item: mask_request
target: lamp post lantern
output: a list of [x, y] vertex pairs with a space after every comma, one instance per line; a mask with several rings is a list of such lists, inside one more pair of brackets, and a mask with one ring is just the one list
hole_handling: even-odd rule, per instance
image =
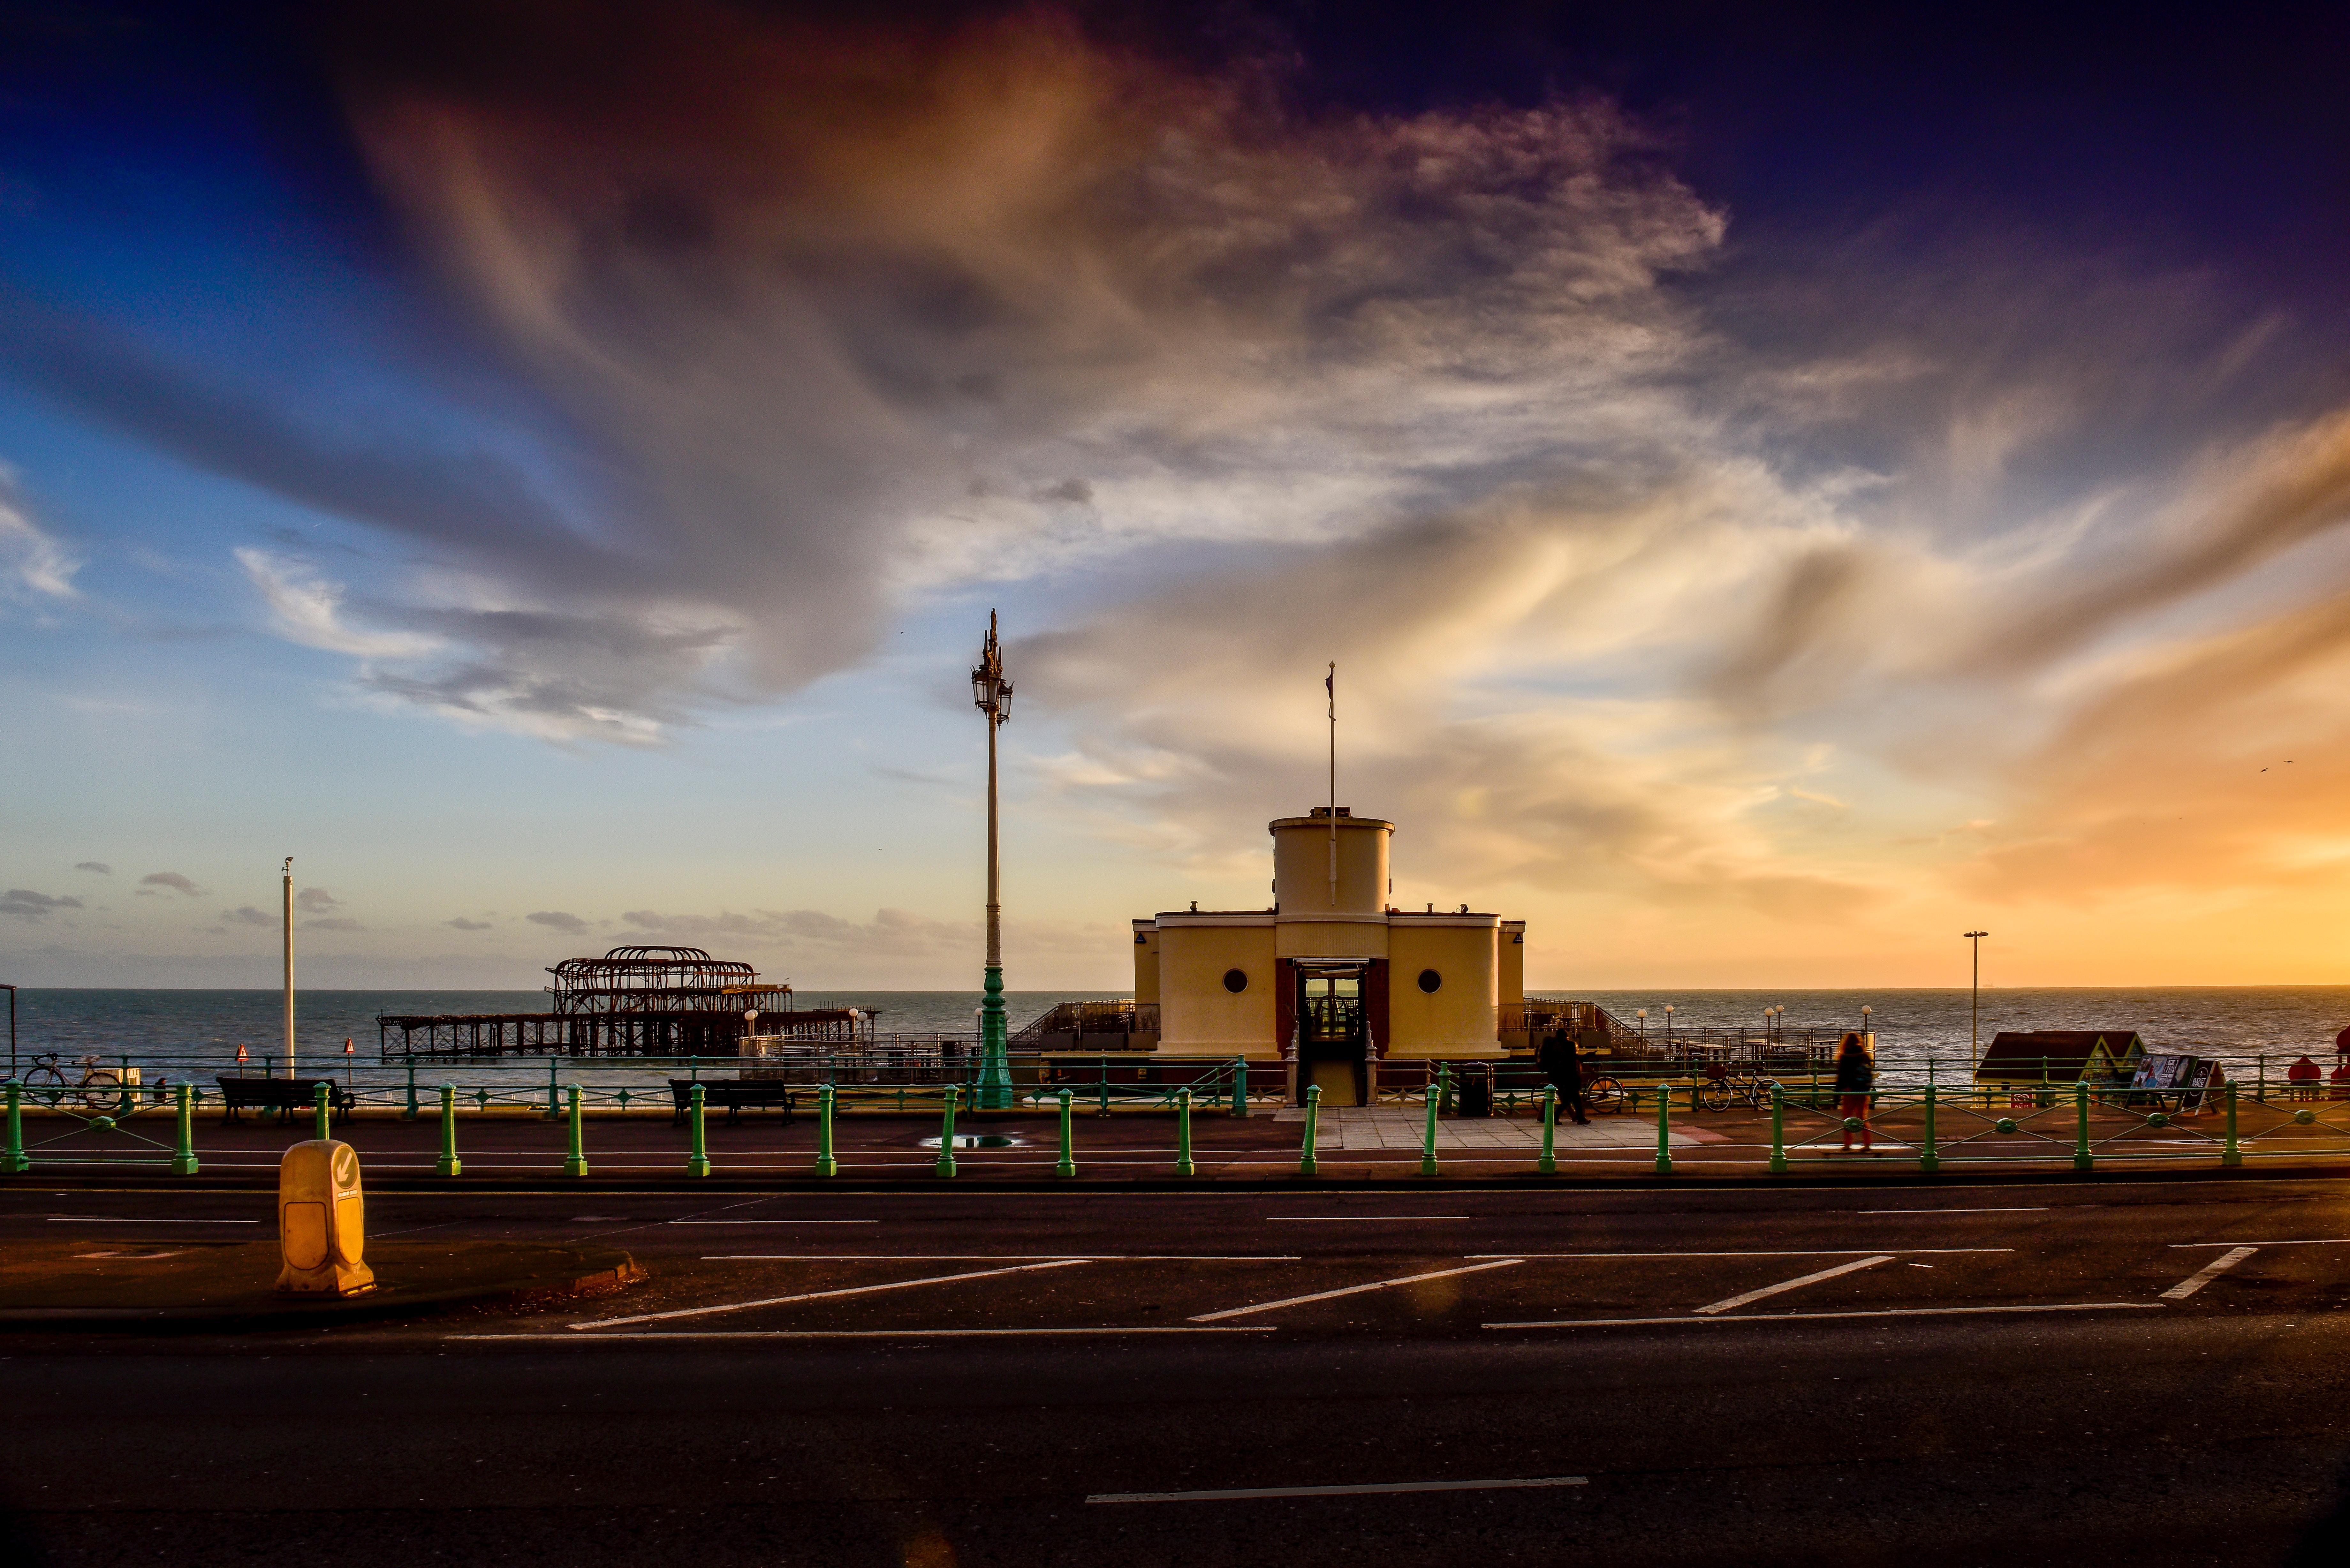
[[996, 614], [993, 609], [978, 663], [972, 672], [973, 700], [987, 720], [987, 867], [984, 995], [981, 1011], [982, 1063], [974, 1106], [984, 1110], [1008, 1108], [1012, 1102], [1008, 1056], [1008, 1029], [1003, 1000], [1001, 948], [998, 811], [997, 729], [1008, 720], [1014, 683], [1004, 679]]
[[1961, 934], [1972, 943], [1972, 968], [1970, 1045], [1970, 1064], [1975, 1062], [1979, 1054], [1980, 967], [1980, 940], [1990, 934], [1985, 930], [1974, 930]]

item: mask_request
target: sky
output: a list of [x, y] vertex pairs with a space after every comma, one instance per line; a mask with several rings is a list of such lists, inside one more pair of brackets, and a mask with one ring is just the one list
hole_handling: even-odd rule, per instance
[[690, 0], [176, 7], [25, 0], [0, 22], [0, 977], [26, 985], [244, 986], [276, 982], [280, 860], [294, 856], [305, 982], [349, 987], [534, 987], [557, 960], [633, 941], [697, 944], [807, 989], [972, 987], [982, 961], [985, 737], [966, 676], [993, 609], [1016, 693], [1003, 739], [1006, 982], [1017, 991], [1127, 987], [1132, 916], [1270, 903], [1267, 822], [1326, 799], [1325, 669], [1336, 662], [1338, 800], [1394, 823], [1395, 899], [1523, 917], [1539, 988], [1963, 985], [1973, 929], [1991, 984], [2330, 984], [2350, 981], [2350, 15], [2336, 7], [2148, 9], [2121, 26], [2029, 7], [1252, 4], [743, 5]]

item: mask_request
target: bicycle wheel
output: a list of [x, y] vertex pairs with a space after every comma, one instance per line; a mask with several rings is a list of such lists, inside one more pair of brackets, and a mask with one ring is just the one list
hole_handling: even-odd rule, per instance
[[53, 1066], [35, 1066], [23, 1078], [25, 1098], [28, 1101], [37, 1099], [44, 1105], [54, 1107], [66, 1096], [68, 1086], [62, 1074]]
[[1710, 1111], [1727, 1110], [1732, 1102], [1732, 1092], [1728, 1083], [1719, 1079], [1709, 1079], [1695, 1085], [1692, 1094], [1693, 1102], [1698, 1108]]
[[1602, 1075], [1586, 1080], [1585, 1086], [1585, 1098], [1587, 1108], [1594, 1111], [1615, 1112], [1622, 1109], [1625, 1098], [1621, 1085], [1615, 1078]]
[[84, 1108], [94, 1114], [109, 1114], [121, 1101], [123, 1090], [120, 1073], [117, 1069], [100, 1067], [88, 1070], [77, 1087], [79, 1100]]

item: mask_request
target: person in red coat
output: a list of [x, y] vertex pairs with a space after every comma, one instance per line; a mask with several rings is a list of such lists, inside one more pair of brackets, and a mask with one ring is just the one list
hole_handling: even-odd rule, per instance
[[2288, 1070], [2286, 1076], [2291, 1086], [2290, 1096], [2296, 1100], [2318, 1098], [2318, 1085], [2322, 1076], [2322, 1071], [2310, 1056], [2304, 1053]]

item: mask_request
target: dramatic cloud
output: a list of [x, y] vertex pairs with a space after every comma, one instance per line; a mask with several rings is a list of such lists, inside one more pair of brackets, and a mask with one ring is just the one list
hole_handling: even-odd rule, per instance
[[78, 909], [84, 907], [78, 899], [69, 897], [55, 897], [23, 888], [12, 888], [0, 895], [0, 915], [7, 915], [28, 920], [38, 920], [59, 909]]
[[525, 916], [528, 921], [566, 934], [576, 935], [586, 933], [591, 929], [588, 922], [572, 914], [562, 911], [536, 911]]
[[172, 889], [189, 897], [204, 897], [208, 892], [184, 875], [174, 872], [157, 872], [140, 877], [140, 890], [152, 896], [152, 889], [164, 888]]
[[99, 875], [110, 876], [113, 868], [108, 864], [93, 861], [85, 861], [75, 864], [74, 869], [89, 872]]

